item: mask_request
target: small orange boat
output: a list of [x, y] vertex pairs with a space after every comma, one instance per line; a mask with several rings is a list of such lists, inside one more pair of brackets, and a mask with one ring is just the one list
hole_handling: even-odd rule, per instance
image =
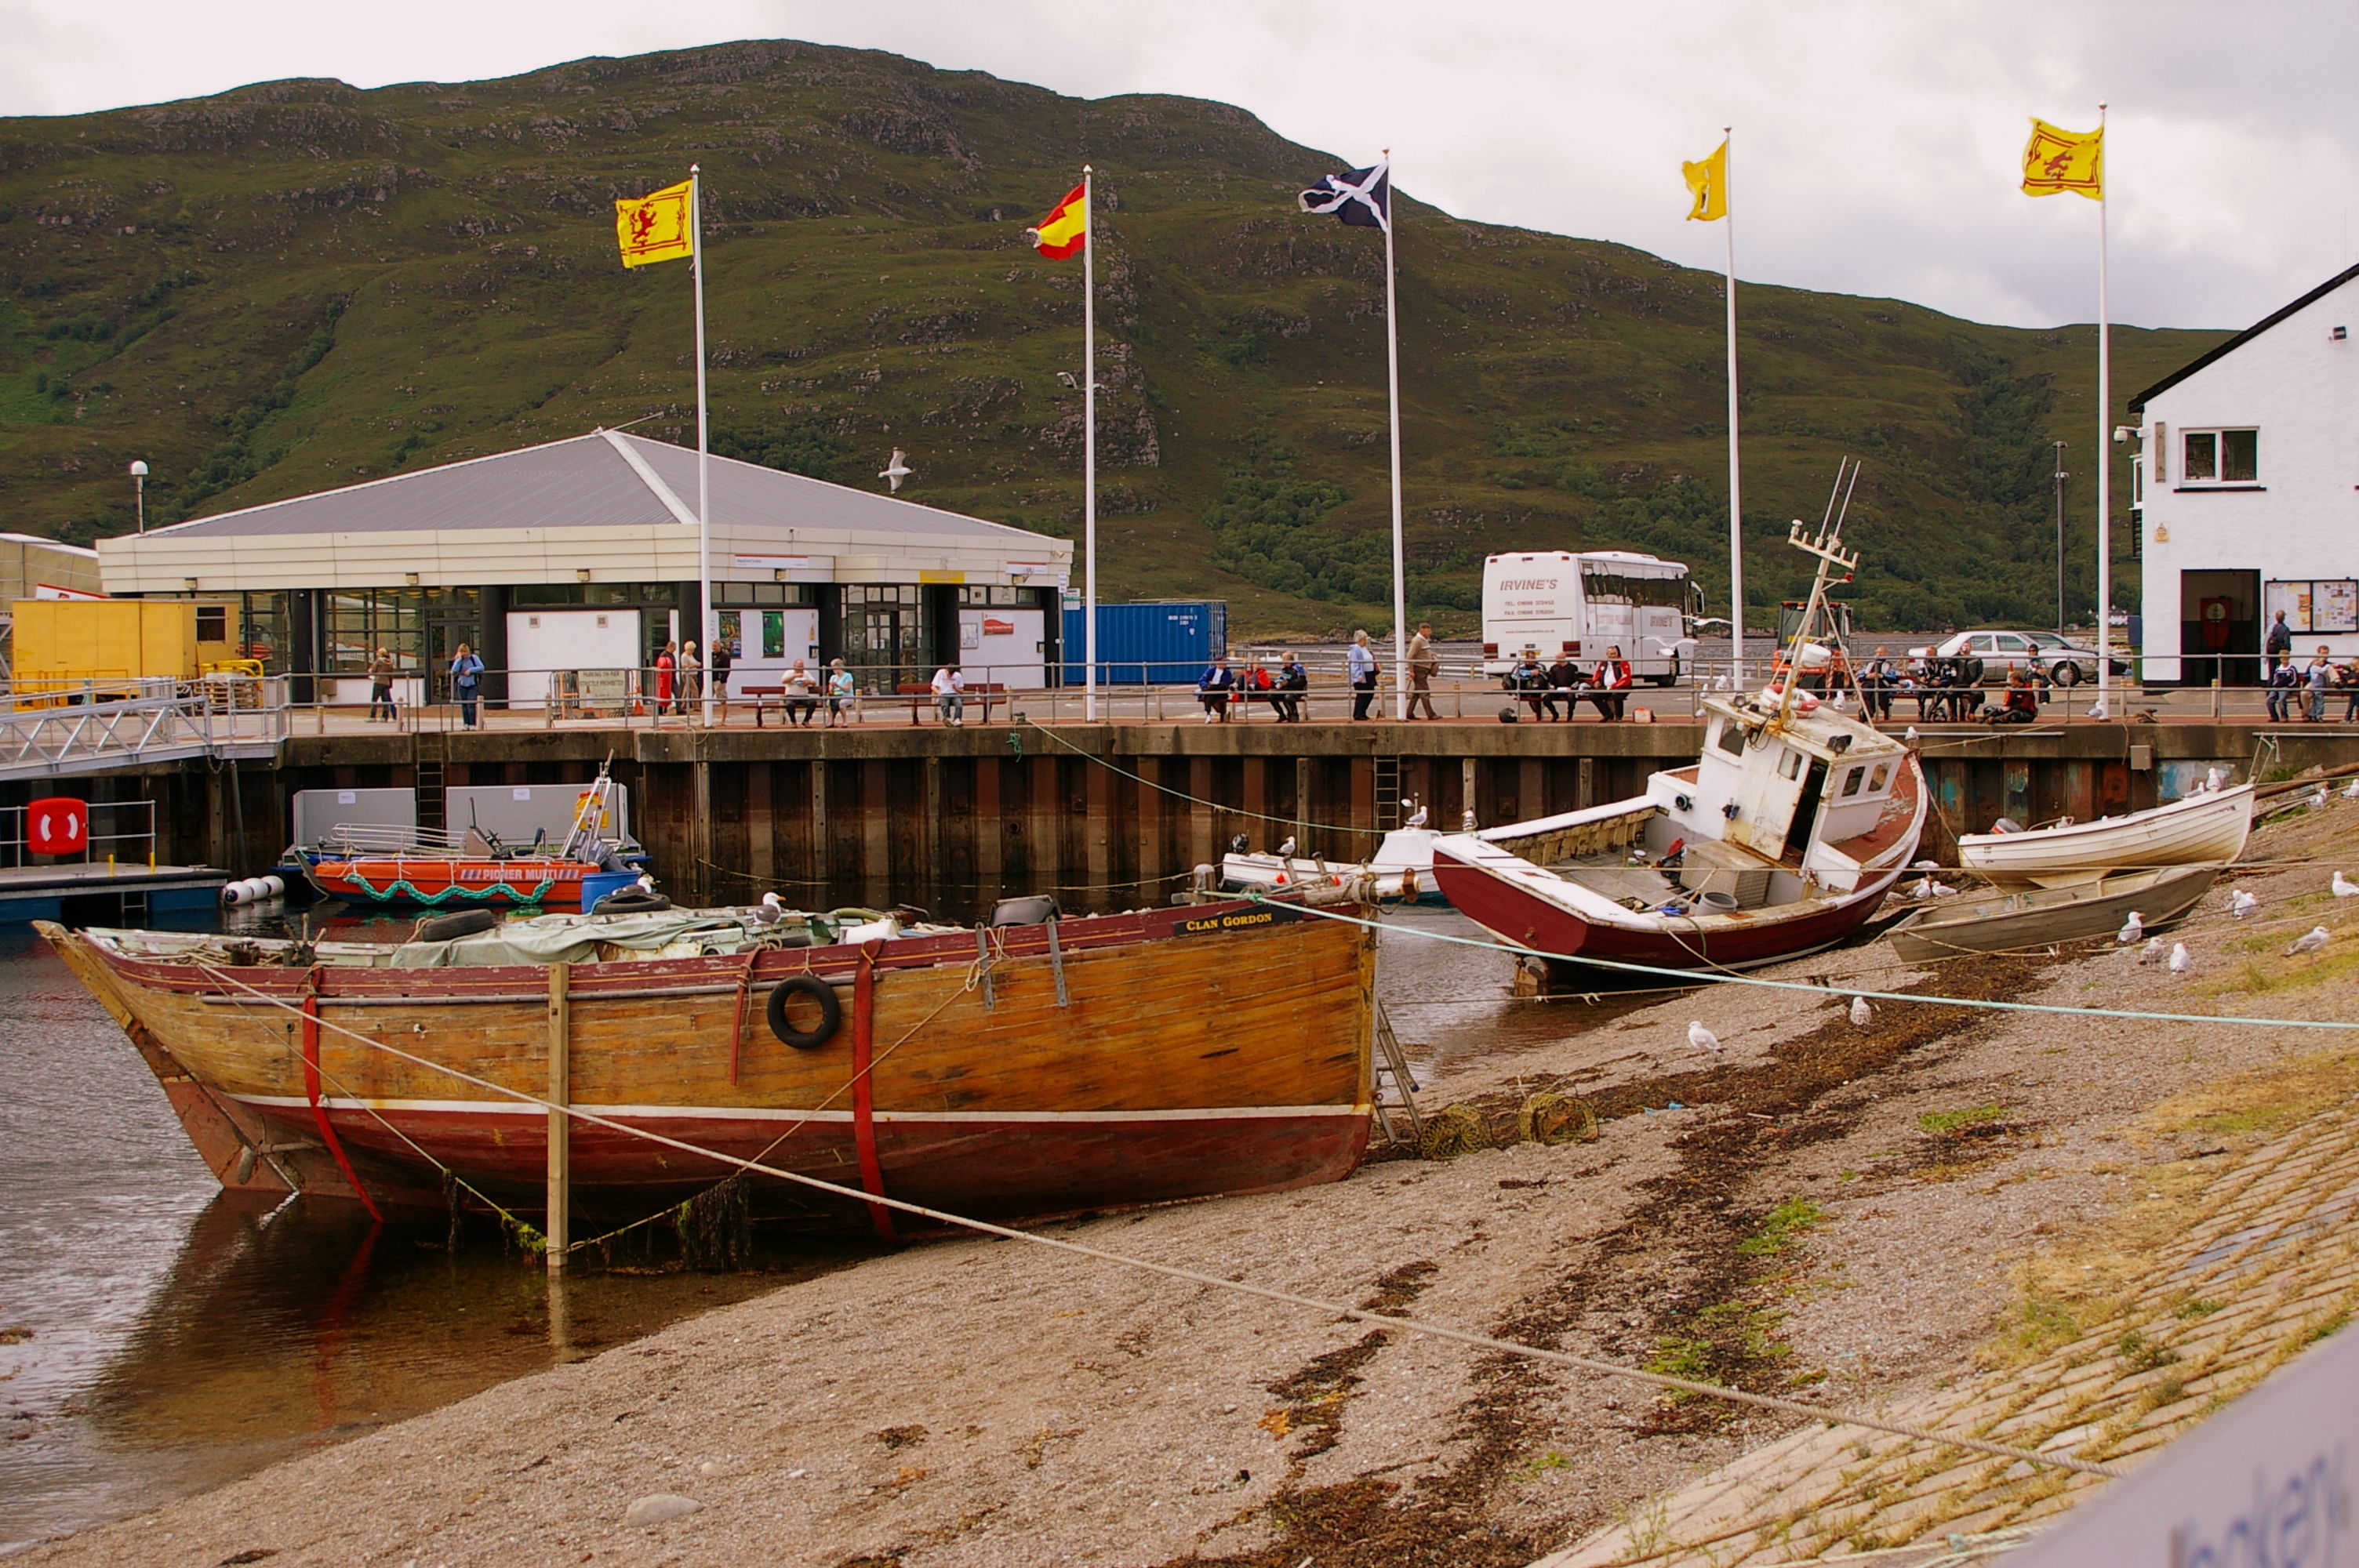
[[[156, 1071], [199, 1152], [225, 1184], [442, 1207], [445, 1171], [509, 1207], [538, 1212], [544, 1193], [549, 1112], [365, 1042], [538, 1097], [550, 1087], [552, 1054], [563, 1042], [571, 1103], [614, 1125], [571, 1124], [573, 1203], [582, 1211], [635, 1218], [696, 1195], [737, 1168], [634, 1136], [633, 1129], [971, 1217], [1016, 1218], [1337, 1181], [1361, 1162], [1372, 1120], [1373, 933], [1300, 905], [1238, 902], [845, 941], [826, 917], [721, 912], [538, 917], [446, 943], [307, 944], [156, 932], [38, 927]], [[755, 1175], [753, 1212], [812, 1228], [885, 1224], [885, 1209]]]

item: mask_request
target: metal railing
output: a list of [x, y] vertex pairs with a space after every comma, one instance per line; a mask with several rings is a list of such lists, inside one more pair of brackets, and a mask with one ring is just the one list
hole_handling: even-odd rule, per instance
[[[48, 857], [47, 864], [71, 863], [95, 864], [103, 860], [111, 874], [121, 860], [145, 864], [152, 871], [156, 865], [156, 802], [151, 799], [114, 802], [86, 802], [83, 806], [90, 815], [84, 847], [79, 857]], [[30, 808], [21, 806], [0, 806], [0, 864], [14, 869], [30, 866], [35, 853], [28, 838]], [[135, 817], [140, 826], [102, 833], [96, 830], [103, 813], [111, 825]]]
[[119, 699], [71, 700], [60, 706], [18, 706], [16, 683], [9, 683], [0, 712], [0, 779], [31, 778], [103, 771], [123, 766], [207, 756], [221, 759], [272, 758], [291, 729], [291, 711], [281, 678], [258, 681], [138, 682], [142, 695]]

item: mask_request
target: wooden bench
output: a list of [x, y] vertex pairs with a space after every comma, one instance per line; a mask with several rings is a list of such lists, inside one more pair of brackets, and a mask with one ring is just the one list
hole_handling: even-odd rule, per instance
[[765, 708], [775, 706], [785, 722], [792, 722], [787, 705], [788, 701], [810, 701], [813, 706], [812, 712], [818, 712], [826, 699], [822, 691], [815, 690], [809, 695], [788, 699], [785, 684], [772, 685], [747, 685], [737, 687], [737, 693], [751, 699], [757, 728], [765, 727]]
[[[935, 702], [935, 697], [930, 683], [902, 682], [896, 685], [894, 696], [909, 698], [912, 724], [922, 724], [922, 712]], [[983, 708], [981, 720], [989, 723], [992, 699], [995, 696], [1004, 697], [1008, 689], [1003, 683], [976, 683], [965, 686], [959, 695], [970, 702], [980, 701]]]

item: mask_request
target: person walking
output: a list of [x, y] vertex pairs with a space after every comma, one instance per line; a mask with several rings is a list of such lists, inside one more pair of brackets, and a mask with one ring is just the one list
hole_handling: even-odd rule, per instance
[[2278, 611], [2266, 637], [2264, 645], [2267, 674], [2272, 675], [2282, 665], [2291, 663], [2292, 639], [2284, 611]]
[[930, 687], [940, 716], [945, 724], [953, 727], [963, 727], [963, 682], [958, 665], [945, 664], [937, 669], [930, 682]]
[[827, 725], [831, 728], [850, 724], [857, 719], [857, 697], [856, 683], [842, 657], [832, 660], [826, 682], [827, 704]]
[[463, 728], [477, 728], [481, 677], [485, 668], [484, 662], [473, 653], [469, 643], [461, 642], [450, 666], [455, 697], [462, 711]]
[[1589, 699], [1597, 706], [1602, 722], [1618, 721], [1624, 719], [1626, 695], [1634, 681], [1633, 666], [1624, 658], [1619, 645], [1611, 645], [1593, 674]]
[[1355, 722], [1370, 718], [1369, 709], [1376, 692], [1379, 671], [1377, 662], [1370, 645], [1369, 633], [1357, 629], [1346, 652], [1346, 671], [1349, 683], [1354, 694], [1352, 718]]
[[1273, 702], [1281, 722], [1301, 722], [1303, 719], [1302, 706], [1309, 683], [1308, 672], [1295, 650], [1283, 651]]
[[735, 656], [731, 639], [724, 636], [716, 639], [710, 655], [709, 671], [717, 708], [717, 722], [725, 726], [728, 716], [728, 685]]
[[393, 684], [398, 666], [387, 648], [378, 647], [367, 672], [371, 681], [371, 697], [368, 718], [373, 722], [381, 716], [387, 721], [395, 721], [397, 715], [393, 696]]
[[1216, 656], [1200, 676], [1197, 686], [1201, 703], [1204, 709], [1202, 723], [1229, 722], [1231, 697], [1235, 687], [1235, 678], [1224, 656]]
[[1408, 718], [1414, 719], [1419, 717], [1419, 708], [1422, 704], [1426, 719], [1439, 719], [1431, 700], [1431, 685], [1440, 670], [1440, 662], [1432, 646], [1430, 622], [1419, 622], [1408, 648], [1407, 660], [1411, 687], [1407, 713]]
[[680, 645], [678, 660], [678, 711], [693, 723], [700, 718], [696, 706], [701, 695], [702, 661], [699, 658], [698, 643], [689, 640]]
[[659, 717], [672, 710], [677, 682], [678, 643], [668, 641], [655, 661], [655, 682], [656, 713]]

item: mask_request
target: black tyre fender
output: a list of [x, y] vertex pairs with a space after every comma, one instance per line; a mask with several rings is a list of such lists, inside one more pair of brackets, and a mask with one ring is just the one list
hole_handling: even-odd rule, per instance
[[500, 924], [500, 915], [489, 908], [474, 908], [420, 920], [414, 929], [412, 940], [423, 942], [442, 942], [491, 930]]
[[598, 900], [589, 913], [605, 914], [646, 914], [664, 912], [672, 908], [671, 900], [659, 893], [652, 893], [635, 885], [618, 890]]
[[[768, 1027], [780, 1043], [798, 1050], [817, 1049], [841, 1028], [842, 1007], [833, 986], [811, 974], [798, 974], [782, 979], [770, 991], [766, 1010]], [[786, 1010], [790, 998], [806, 996], [817, 1002], [822, 1014], [819, 1027], [809, 1032], [795, 1030], [788, 1022]]]

